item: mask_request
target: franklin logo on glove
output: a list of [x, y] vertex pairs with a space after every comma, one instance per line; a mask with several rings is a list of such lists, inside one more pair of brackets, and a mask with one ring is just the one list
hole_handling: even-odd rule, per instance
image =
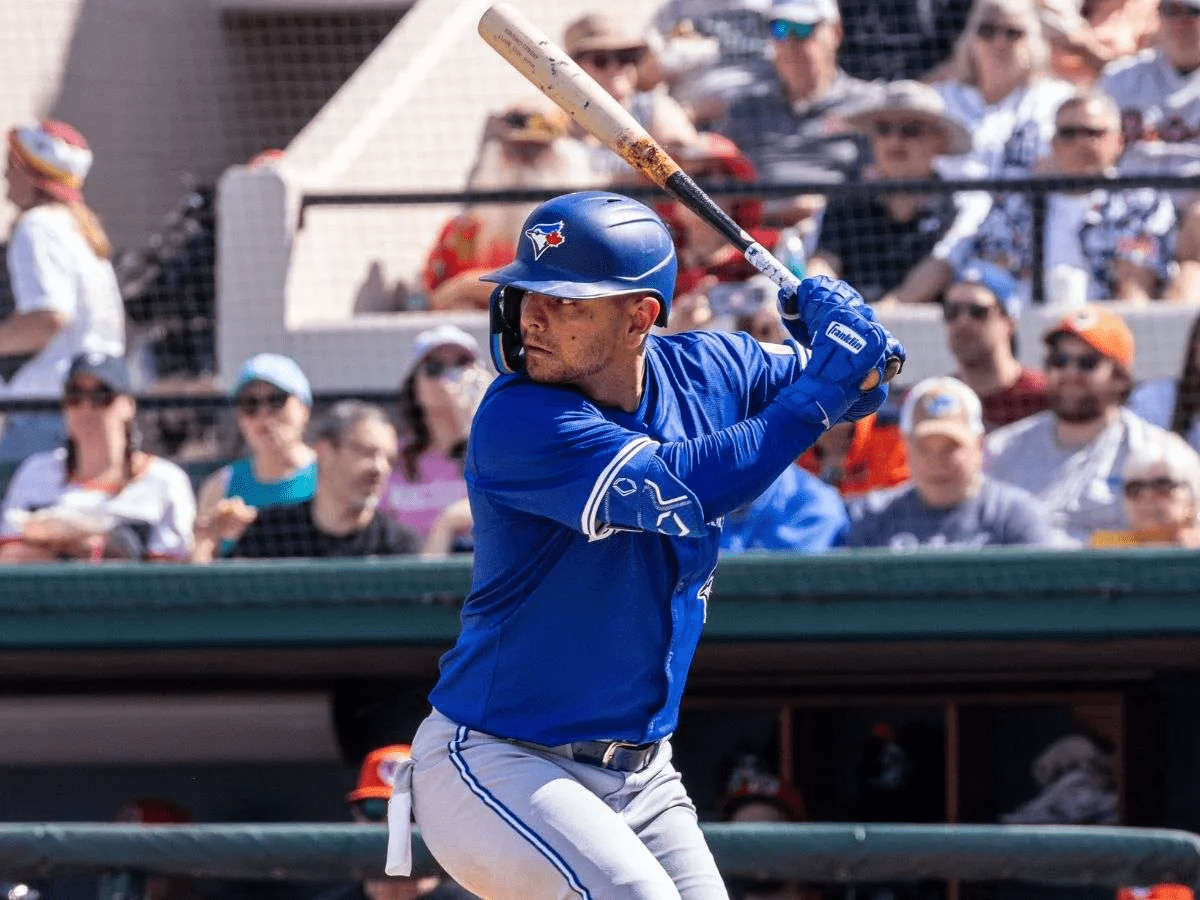
[[834, 321], [828, 326], [825, 333], [831, 339], [852, 353], [857, 354], [866, 348], [866, 341], [863, 337], [842, 323]]

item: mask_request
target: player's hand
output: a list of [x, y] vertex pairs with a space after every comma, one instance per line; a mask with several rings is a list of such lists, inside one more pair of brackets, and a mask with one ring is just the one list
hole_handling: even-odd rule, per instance
[[831, 304], [826, 308], [818, 330], [812, 333], [812, 356], [801, 377], [787, 389], [790, 401], [802, 403], [806, 413], [827, 428], [849, 415], [860, 418], [870, 413], [887, 398], [887, 387], [884, 383], [865, 393], [859, 387], [872, 371], [883, 376], [888, 352], [904, 352], [899, 343], [880, 325], [863, 305]]
[[[851, 404], [839, 421], [846, 422], [855, 422], [876, 412], [886, 401], [889, 391], [888, 383], [883, 380], [885, 374], [881, 368], [879, 372], [881, 380], [877, 387], [868, 391], [860, 390], [858, 399]], [[888, 339], [884, 354], [884, 366], [889, 360], [898, 359], [902, 367], [906, 359], [906, 350], [897, 339], [885, 330]]]
[[813, 338], [820, 330], [821, 324], [832, 310], [844, 307], [853, 308], [872, 323], [877, 321], [875, 314], [862, 298], [861, 294], [846, 282], [826, 275], [818, 275], [803, 279], [795, 290], [781, 289], [778, 294], [781, 317], [789, 334], [803, 346], [811, 347]]

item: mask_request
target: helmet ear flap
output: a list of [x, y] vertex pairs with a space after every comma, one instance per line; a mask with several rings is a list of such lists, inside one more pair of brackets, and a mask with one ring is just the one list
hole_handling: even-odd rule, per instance
[[520, 303], [525, 291], [520, 289], [503, 286], [497, 286], [492, 292], [489, 303], [492, 361], [499, 373], [508, 374], [524, 370], [524, 355], [520, 331]]

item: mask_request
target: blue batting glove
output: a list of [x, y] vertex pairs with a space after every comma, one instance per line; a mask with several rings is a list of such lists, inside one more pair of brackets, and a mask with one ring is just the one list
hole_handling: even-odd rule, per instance
[[[860, 391], [858, 399], [852, 402], [839, 421], [854, 422], [867, 417], [877, 411], [886, 401], [889, 391], [889, 385], [882, 381], [877, 387], [869, 391]], [[906, 351], [902, 344], [893, 336], [885, 331], [888, 337], [883, 359], [884, 365], [890, 359], [898, 359], [902, 368], [906, 358]], [[881, 379], [885, 372], [880, 370]]]
[[882, 385], [864, 394], [860, 386], [872, 370], [882, 373], [886, 362], [886, 354], [892, 346], [903, 350], [891, 335], [869, 315], [862, 315], [866, 306], [832, 303], [827, 306], [818, 331], [812, 334], [811, 357], [801, 376], [778, 396], [803, 419], [829, 427], [849, 414], [868, 415], [886, 399], [887, 389]]
[[877, 321], [874, 311], [866, 304], [860, 293], [844, 281], [823, 275], [803, 279], [795, 290], [781, 289], [778, 295], [781, 316], [786, 329], [795, 340], [804, 346], [811, 346], [813, 338], [821, 329], [822, 322], [832, 310], [843, 307], [852, 307], [871, 322]]

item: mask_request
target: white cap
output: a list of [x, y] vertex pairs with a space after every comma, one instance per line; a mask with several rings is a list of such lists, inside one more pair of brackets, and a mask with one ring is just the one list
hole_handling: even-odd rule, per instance
[[434, 349], [443, 346], [456, 346], [468, 352], [477, 359], [479, 355], [479, 345], [474, 336], [455, 325], [447, 323], [422, 331], [414, 340], [410, 362], [410, 369]]
[[974, 391], [964, 383], [952, 377], [944, 376], [925, 379], [917, 384], [908, 394], [901, 409], [900, 429], [906, 437], [917, 438], [929, 434], [940, 434], [966, 444], [984, 434], [981, 403]]

